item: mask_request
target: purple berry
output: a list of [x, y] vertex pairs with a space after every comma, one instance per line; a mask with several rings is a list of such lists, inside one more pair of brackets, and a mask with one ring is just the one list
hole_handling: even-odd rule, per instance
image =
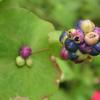
[[22, 58], [26, 59], [27, 58], [31, 55], [32, 55], [32, 49], [30, 47], [26, 46], [22, 46], [19, 52], [19, 54]]
[[90, 53], [92, 48], [90, 47], [92, 46], [89, 46], [85, 43], [83, 43], [79, 45], [79, 50], [83, 53]]
[[97, 43], [97, 44], [93, 46], [100, 54], [100, 42]]
[[99, 36], [100, 39], [100, 27], [95, 27], [94, 32], [96, 32]]
[[63, 47], [60, 53], [61, 58], [65, 60], [69, 59], [68, 58], [68, 51]]

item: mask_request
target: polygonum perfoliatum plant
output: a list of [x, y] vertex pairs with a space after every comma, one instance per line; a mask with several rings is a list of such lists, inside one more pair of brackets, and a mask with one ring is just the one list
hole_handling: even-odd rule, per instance
[[[76, 70], [81, 68], [79, 64], [75, 64], [70, 66], [69, 63], [64, 61], [70, 59], [70, 60], [75, 62], [76, 63], [80, 63], [84, 61], [85, 60], [91, 60], [91, 57], [94, 56], [98, 55], [100, 51], [100, 44], [99, 40], [100, 32], [100, 28], [95, 26], [90, 20], [80, 21], [77, 24], [74, 29], [71, 29], [67, 31], [64, 31], [61, 36], [61, 31], [56, 31], [52, 24], [36, 16], [33, 12], [33, 6], [34, 0], [0, 0], [0, 100], [66, 100], [66, 98], [69, 100], [78, 100], [77, 97], [79, 95], [83, 97], [82, 94], [86, 95], [87, 94], [82, 92], [86, 91], [86, 87], [84, 87], [83, 83], [86, 85], [90, 85], [92, 78], [91, 79], [92, 74], [90, 69], [82, 70], [85, 73], [83, 73]], [[79, 86], [75, 83], [82, 83], [82, 85]], [[82, 76], [81, 78], [78, 76]], [[83, 80], [87, 80], [85, 81], [83, 82]], [[83, 90], [81, 91], [78, 90]]]

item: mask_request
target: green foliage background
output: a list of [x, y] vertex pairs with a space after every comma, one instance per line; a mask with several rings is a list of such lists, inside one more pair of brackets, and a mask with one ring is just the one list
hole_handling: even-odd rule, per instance
[[[100, 12], [99, 14], [100, 6], [100, 0], [0, 0], [0, 50], [1, 48], [0, 55], [0, 66], [1, 70], [0, 77], [0, 95], [1, 99], [0, 100], [8, 100], [8, 98], [12, 96], [12, 97], [16, 96], [16, 92], [17, 90], [19, 96], [27, 96], [32, 100], [41, 100], [42, 97], [46, 97], [50, 100], [90, 100], [92, 93], [95, 89], [100, 89], [100, 56], [94, 57], [93, 61], [91, 62], [87, 62], [80, 64], [75, 64], [69, 61], [62, 61], [59, 57], [60, 46], [58, 40], [60, 33], [61, 35], [61, 31], [74, 27], [75, 22], [76, 22], [80, 19], [91, 19], [96, 25], [100, 26]], [[20, 72], [16, 69], [15, 65], [12, 65], [12, 62], [15, 55], [18, 47], [22, 43], [26, 43], [31, 46], [34, 50], [38, 50], [40, 48], [47, 48], [49, 45], [50, 51], [43, 53], [39, 55], [33, 56], [33, 61], [35, 64], [32, 69], [30, 73], [26, 67], [25, 69], [20, 71]], [[58, 64], [60, 69], [63, 74], [63, 78], [61, 79], [59, 84], [56, 87], [53, 83], [53, 81], [58, 73], [52, 66], [48, 59], [48, 58], [51, 55], [55, 56], [56, 62]], [[19, 41], [19, 42], [13, 41], [13, 39], [8, 39], [9, 35], [13, 32], [17, 32], [16, 36], [15, 34], [11, 38], [15, 37], [19, 34], [23, 37], [18, 37]], [[13, 45], [13, 46], [12, 50], [9, 46], [5, 45], [8, 40], [8, 45]], [[34, 37], [30, 41], [29, 34]], [[10, 55], [9, 51], [13, 51], [14, 49], [14, 55], [12, 52]], [[26, 36], [22, 36], [24, 32], [26, 32]], [[11, 64], [5, 65], [6, 62], [6, 64], [11, 61]], [[5, 80], [2, 80], [2, 77], [6, 77]], [[8, 51], [5, 57], [5, 54], [6, 50], [8, 50]], [[38, 79], [35, 81], [31, 80], [33, 79]], [[9, 67], [10, 69], [8, 70], [5, 69]], [[10, 61], [9, 56], [11, 56], [11, 60]], [[9, 94], [4, 95], [5, 92]], [[47, 35], [49, 32], [49, 38]], [[39, 43], [41, 39], [42, 43]], [[19, 86], [23, 84], [23, 87]], [[11, 78], [8, 77], [10, 74]], [[27, 81], [28, 79], [29, 77], [29, 82]], [[9, 89], [12, 87], [14, 89]], [[36, 82], [36, 86], [34, 85]], [[6, 49], [2, 49], [5, 48], [6, 46]], [[99, 80], [99, 82], [96, 81]], [[4, 58], [6, 57], [7, 59]], [[20, 76], [25, 76], [23, 77]], [[4, 87], [7, 86], [6, 88]]]

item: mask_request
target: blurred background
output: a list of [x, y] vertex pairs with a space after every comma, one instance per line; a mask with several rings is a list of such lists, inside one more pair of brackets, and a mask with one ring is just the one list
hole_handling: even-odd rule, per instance
[[82, 19], [89, 19], [93, 20], [96, 24], [97, 25], [99, 25], [100, 23], [100, 12], [99, 14], [100, 6], [100, 0], [26, 0], [26, 4], [29, 5], [26, 7], [34, 12], [39, 16], [44, 19], [49, 21], [53, 23], [57, 30], [58, 29], [62, 29], [60, 30], [64, 29], [71, 28], [77, 20]]

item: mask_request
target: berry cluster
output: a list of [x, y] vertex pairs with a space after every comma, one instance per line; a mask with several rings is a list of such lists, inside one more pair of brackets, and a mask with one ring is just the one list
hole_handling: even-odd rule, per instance
[[26, 46], [22, 46], [19, 51], [19, 56], [16, 57], [16, 63], [18, 67], [24, 67], [22, 66], [27, 65], [29, 67], [31, 67], [32, 63], [32, 59], [30, 57], [32, 54], [32, 49], [30, 47]]
[[96, 56], [99, 55], [100, 51], [100, 28], [95, 26], [95, 25], [92, 21], [88, 20], [83, 20], [79, 21], [76, 25], [76, 27], [67, 31], [62, 32], [62, 33], [59, 39], [62, 45], [61, 56], [62, 58], [66, 60], [69, 59], [75, 62], [75, 63], [79, 63], [84, 61], [87, 60], [91, 60], [92, 56]]

